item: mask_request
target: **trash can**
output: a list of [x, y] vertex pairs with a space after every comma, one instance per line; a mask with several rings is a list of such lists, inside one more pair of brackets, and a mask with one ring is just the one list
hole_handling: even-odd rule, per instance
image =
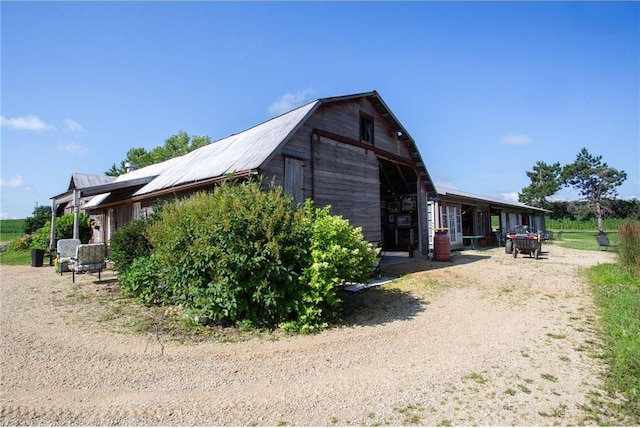
[[31, 266], [34, 267], [41, 267], [43, 266], [43, 262], [45, 250], [43, 249], [32, 249], [31, 254]]

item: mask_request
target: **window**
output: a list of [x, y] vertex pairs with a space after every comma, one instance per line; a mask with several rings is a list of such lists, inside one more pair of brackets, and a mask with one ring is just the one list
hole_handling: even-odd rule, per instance
[[373, 118], [367, 115], [361, 114], [360, 121], [360, 137], [361, 141], [373, 143]]
[[461, 208], [458, 206], [442, 206], [442, 213], [443, 227], [447, 227], [451, 243], [462, 243], [462, 223]]

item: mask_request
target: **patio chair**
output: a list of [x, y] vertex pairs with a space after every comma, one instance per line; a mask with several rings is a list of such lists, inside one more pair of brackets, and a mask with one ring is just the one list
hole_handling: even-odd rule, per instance
[[98, 272], [98, 280], [100, 280], [101, 270], [107, 267], [105, 262], [106, 254], [106, 246], [103, 242], [96, 244], [82, 244], [77, 247], [75, 257], [71, 257], [71, 268], [73, 277], [73, 281], [75, 284], [75, 273]]
[[608, 237], [604, 232], [600, 231], [596, 236], [596, 239], [598, 244], [600, 248], [608, 248], [606, 247], [612, 248], [616, 246], [611, 244]]
[[57, 241], [56, 253], [58, 266], [60, 273], [61, 277], [64, 270], [63, 268], [64, 264], [68, 264], [71, 262], [71, 258], [75, 256], [77, 247], [82, 243], [79, 239], [61, 239]]

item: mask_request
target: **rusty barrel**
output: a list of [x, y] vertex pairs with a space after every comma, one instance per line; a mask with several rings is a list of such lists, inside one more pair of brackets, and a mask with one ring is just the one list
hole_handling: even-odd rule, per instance
[[446, 231], [436, 231], [434, 238], [434, 260], [439, 261], [446, 261], [450, 259], [450, 239]]

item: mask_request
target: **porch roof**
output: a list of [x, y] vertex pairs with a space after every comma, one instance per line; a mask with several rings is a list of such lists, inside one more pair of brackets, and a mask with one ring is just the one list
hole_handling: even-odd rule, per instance
[[552, 211], [537, 207], [535, 207], [518, 202], [513, 202], [500, 199], [461, 191], [457, 189], [453, 189], [440, 186], [436, 186], [438, 195], [442, 197], [448, 197], [454, 199], [464, 200], [473, 203], [479, 203], [477, 202], [488, 203], [491, 207], [502, 208], [516, 208], [520, 210], [533, 211], [541, 213], [551, 213]]

